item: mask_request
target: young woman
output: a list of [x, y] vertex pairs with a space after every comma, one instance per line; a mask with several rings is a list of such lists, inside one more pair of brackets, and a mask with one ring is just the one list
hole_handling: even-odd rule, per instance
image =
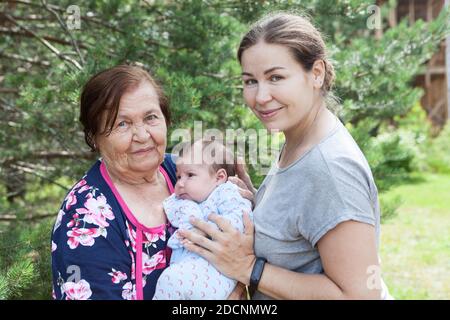
[[236, 178], [247, 197], [255, 199], [254, 225], [246, 218], [246, 233], [242, 235], [216, 214], [209, 217], [222, 229], [218, 231], [203, 221], [192, 220], [195, 226], [206, 233], [209, 237], [188, 231], [182, 231], [187, 249], [194, 251], [213, 263], [222, 273], [249, 286], [253, 299], [379, 299], [387, 296], [387, 291], [382, 290], [378, 253], [380, 218], [377, 189], [367, 161], [348, 131], [333, 113], [327, 108], [334, 77], [333, 67], [328, 60], [324, 42], [319, 32], [306, 18], [294, 14], [280, 13], [264, 17], [254, 25], [241, 41], [238, 52], [238, 58], [241, 65], [245, 102], [268, 130], [281, 130], [285, 137], [285, 143], [280, 154], [256, 194], [248, 175], [241, 169], [240, 179]]

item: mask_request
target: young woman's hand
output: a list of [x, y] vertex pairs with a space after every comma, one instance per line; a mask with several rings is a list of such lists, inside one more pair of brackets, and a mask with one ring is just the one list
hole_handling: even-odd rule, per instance
[[254, 204], [254, 197], [257, 191], [254, 187], [251, 181], [250, 177], [247, 172], [244, 165], [241, 161], [238, 161], [238, 162], [235, 167], [236, 172], [238, 176], [232, 176], [228, 178], [228, 182], [229, 181], [235, 184], [239, 187], [239, 191], [242, 197], [243, 197], [249, 200]]
[[221, 273], [242, 283], [248, 285], [251, 272], [255, 261], [255, 257], [253, 249], [254, 237], [254, 226], [247, 212], [244, 212], [243, 216], [244, 228], [244, 234], [235, 229], [228, 220], [215, 214], [209, 214], [208, 219], [216, 224], [220, 228], [218, 229], [207, 222], [194, 218], [189, 221], [196, 228], [206, 233], [208, 237], [199, 234], [190, 230], [178, 230], [180, 234], [184, 239], [182, 242], [185, 248], [200, 255], [214, 265]]

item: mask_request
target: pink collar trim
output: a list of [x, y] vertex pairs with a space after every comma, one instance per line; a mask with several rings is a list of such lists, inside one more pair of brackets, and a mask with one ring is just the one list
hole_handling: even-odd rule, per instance
[[[125, 214], [130, 221], [134, 225], [145, 232], [154, 233], [158, 233], [162, 232], [169, 223], [168, 222], [159, 226], [153, 227], [147, 227], [141, 224], [136, 218], [124, 201], [117, 189], [114, 185], [109, 174], [103, 161], [102, 161], [100, 165], [100, 171], [102, 176], [112, 191], [120, 205]], [[159, 170], [163, 175], [166, 181], [168, 187], [171, 194], [174, 193], [174, 188], [172, 183], [167, 173], [162, 166], [159, 166]]]

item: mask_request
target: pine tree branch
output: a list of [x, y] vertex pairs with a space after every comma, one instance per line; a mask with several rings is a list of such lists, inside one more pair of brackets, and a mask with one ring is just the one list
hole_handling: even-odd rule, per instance
[[[31, 34], [26, 32], [22, 32], [18, 30], [2, 27], [0, 27], [0, 34], [5, 34], [18, 37], [35, 37]], [[42, 39], [49, 41], [47, 42], [57, 43], [63, 45], [72, 45], [71, 43], [65, 40], [57, 38], [50, 36], [42, 36]], [[78, 44], [79, 48], [86, 49], [89, 47], [83, 44]], [[4, 13], [0, 13], [1, 16]]]
[[42, 151], [40, 152], [35, 152], [28, 154], [23, 157], [8, 157], [0, 160], [0, 165], [5, 166], [20, 161], [28, 160], [46, 160], [48, 161], [56, 159], [80, 159], [93, 160], [98, 156], [94, 153], [89, 151], [85, 152], [79, 152], [57, 151]]
[[11, 93], [18, 94], [19, 92], [19, 90], [15, 88], [10, 88], [0, 87], [0, 93]]
[[69, 37], [74, 48], [80, 59], [81, 65], [85, 65], [85, 61], [77, 42], [72, 33], [67, 27], [67, 26], [61, 18], [59, 14], [46, 3], [48, 2], [44, 0], [40, 0], [45, 9], [54, 15], [58, 21], [61, 27]]
[[47, 177], [33, 169], [26, 167], [22, 165], [12, 164], [10, 164], [10, 167], [21, 171], [25, 173], [31, 174], [49, 182], [53, 184], [58, 186], [64, 190], [67, 190], [67, 186], [65, 186], [54, 180]]
[[15, 54], [8, 54], [0, 52], [0, 57], [13, 60], [21, 61], [37, 65], [47, 67], [51, 66], [49, 61], [43, 61], [36, 59], [29, 58]]
[[0, 16], [3, 16], [9, 21], [18, 27], [25, 32], [33, 36], [34, 37], [46, 47], [54, 54], [62, 60], [71, 64], [77, 68], [75, 69], [82, 70], [82, 66], [75, 60], [60, 53], [60, 51], [52, 45], [46, 40], [41, 37], [29, 29], [19, 23], [8, 14], [1, 12]]
[[0, 213], [0, 221], [34, 221], [52, 217], [55, 217], [55, 213], [39, 215], [28, 215], [24, 217], [17, 217], [16, 215], [12, 214], [8, 214]]
[[[33, 7], [41, 7], [39, 4], [31, 2], [32, 1], [20, 0], [7, 0], [4, 2], [11, 4], [19, 4], [28, 6]], [[51, 7], [58, 10], [59, 9], [63, 10], [62, 9], [55, 5], [51, 4], [50, 5]]]
[[27, 16], [21, 16], [11, 15], [15, 20], [22, 21], [47, 21], [48, 19], [48, 18], [44, 16], [34, 15], [36, 14], [31, 14]]
[[[109, 23], [103, 21], [92, 16], [84, 15], [80, 15], [81, 20], [101, 25], [113, 31], [118, 33], [125, 34], [126, 32]], [[41, 8], [41, 5], [28, 1], [11, 0], [7, 0], [6, 2], [11, 3], [23, 5], [33, 7]], [[65, 9], [59, 6], [52, 4], [47, 5], [53, 10], [61, 13], [65, 12]]]

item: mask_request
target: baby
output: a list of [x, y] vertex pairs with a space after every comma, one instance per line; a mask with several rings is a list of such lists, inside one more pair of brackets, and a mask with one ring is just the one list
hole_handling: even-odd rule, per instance
[[[251, 213], [251, 202], [241, 196], [236, 185], [227, 181], [228, 177], [235, 175], [233, 155], [224, 145], [216, 141], [200, 140], [194, 143], [186, 144], [176, 161], [177, 171], [177, 182], [175, 186], [175, 192], [162, 203], [168, 219], [174, 227], [182, 229], [190, 229], [194, 227], [188, 222], [191, 216], [207, 221], [207, 216], [211, 213], [217, 214], [228, 220], [234, 227], [243, 233], [243, 212]], [[208, 261], [196, 254], [185, 249], [177, 236], [178, 230], [168, 239], [168, 245], [172, 250], [170, 265], [160, 276], [156, 286], [154, 300], [220, 300], [227, 299], [236, 286], [236, 281], [225, 276], [218, 271]], [[200, 161], [196, 159], [195, 155], [200, 155]], [[209, 222], [216, 227], [215, 223]]]

